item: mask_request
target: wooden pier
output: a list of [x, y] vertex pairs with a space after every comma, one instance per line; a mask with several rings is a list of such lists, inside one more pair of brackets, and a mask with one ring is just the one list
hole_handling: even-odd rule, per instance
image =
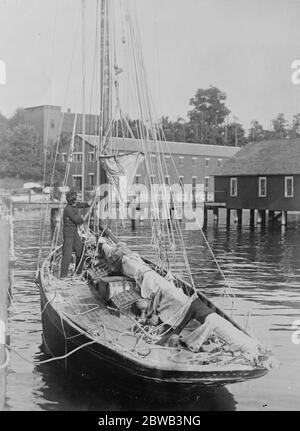
[[12, 206], [13, 210], [39, 210], [42, 208], [49, 207], [47, 208], [53, 209], [51, 208], [58, 209], [59, 207], [59, 202], [12, 202]]
[[218, 226], [219, 220], [219, 209], [226, 209], [226, 225], [229, 226], [231, 222], [231, 217], [233, 214], [233, 219], [236, 224], [241, 227], [243, 223], [243, 215], [249, 211], [249, 223], [252, 227], [256, 225], [261, 226], [270, 225], [274, 225], [274, 223], [280, 224], [284, 229], [287, 225], [288, 217], [288, 211], [284, 211], [280, 210], [276, 211], [274, 210], [252, 209], [240, 209], [228, 208], [224, 202], [219, 203], [217, 202], [206, 202], [204, 205], [204, 227], [208, 226], [207, 225], [208, 217], [208, 212], [212, 210], [213, 216], [213, 224]]
[[9, 354], [6, 346], [7, 332], [7, 319], [8, 297], [8, 293], [10, 286], [10, 273], [9, 268], [10, 260], [14, 259], [13, 245], [12, 243], [13, 239], [12, 226], [12, 211], [11, 202], [8, 197], [0, 197], [0, 278], [0, 411], [4, 410], [5, 406], [6, 386], [6, 369], [8, 364]]

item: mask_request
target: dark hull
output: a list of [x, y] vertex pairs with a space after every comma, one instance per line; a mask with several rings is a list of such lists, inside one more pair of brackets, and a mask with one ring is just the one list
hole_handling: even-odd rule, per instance
[[[103, 344], [95, 343], [79, 350], [65, 359], [58, 360], [57, 363], [70, 373], [89, 377], [102, 381], [106, 381], [117, 387], [133, 393], [141, 393], [145, 396], [150, 393], [153, 398], [153, 393], [175, 396], [180, 392], [181, 396], [192, 396], [200, 389], [207, 386], [220, 386], [260, 377], [267, 373], [267, 369], [258, 367], [247, 370], [227, 371], [221, 370], [217, 372], [205, 371], [201, 372], [168, 370], [143, 366], [134, 362]], [[44, 344], [47, 352], [54, 357], [62, 356], [80, 346], [92, 340], [69, 320], [62, 317], [54, 307], [49, 303], [43, 285], [39, 282], [42, 310], [43, 308], [42, 319]]]

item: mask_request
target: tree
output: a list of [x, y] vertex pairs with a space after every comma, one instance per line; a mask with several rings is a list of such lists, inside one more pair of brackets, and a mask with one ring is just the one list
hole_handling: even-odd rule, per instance
[[289, 135], [292, 139], [299, 138], [300, 136], [300, 113], [299, 113], [295, 115], [294, 114], [292, 121], [292, 123], [291, 127], [289, 131]]
[[25, 116], [25, 112], [23, 108], [19, 107], [20, 108], [17, 108], [13, 115], [8, 121], [8, 125], [10, 129], [12, 129], [17, 126], [21, 124], [25, 124], [26, 123]]
[[5, 175], [11, 177], [15, 177], [25, 179], [39, 180], [41, 178], [42, 162], [41, 152], [42, 148], [38, 134], [33, 126], [24, 124], [19, 124], [14, 127], [7, 130], [3, 139], [4, 144], [0, 155], [1, 157], [0, 172]]
[[198, 89], [194, 98], [190, 99], [190, 105], [194, 107], [192, 110], [187, 113], [190, 121], [190, 129], [192, 132], [191, 137], [194, 142], [208, 143], [213, 144], [220, 143], [222, 133], [220, 129], [226, 117], [231, 111], [225, 106], [226, 94], [215, 87], [211, 86], [206, 89]]
[[190, 121], [197, 123], [200, 125], [203, 123], [212, 126], [218, 126], [224, 123], [225, 118], [231, 111], [225, 106], [226, 94], [215, 87], [211, 86], [207, 89], [198, 89], [196, 93], [195, 97], [190, 100], [190, 105], [194, 106], [194, 109], [188, 112], [188, 114]]
[[8, 119], [0, 113], [0, 138], [2, 137], [8, 126]]
[[252, 122], [251, 120], [248, 138], [249, 143], [250, 142], [258, 142], [264, 140], [266, 137], [266, 132], [263, 128], [263, 127], [257, 120], [253, 120]]
[[246, 141], [245, 135], [245, 131], [243, 127], [240, 123], [236, 122], [232, 122], [227, 125], [227, 132], [226, 145], [233, 146], [241, 146], [245, 145]]
[[279, 113], [276, 118], [272, 120], [274, 130], [272, 134], [273, 135], [273, 139], [282, 139], [287, 137], [288, 135], [288, 127], [287, 129], [288, 122], [285, 120], [284, 115], [283, 113]]

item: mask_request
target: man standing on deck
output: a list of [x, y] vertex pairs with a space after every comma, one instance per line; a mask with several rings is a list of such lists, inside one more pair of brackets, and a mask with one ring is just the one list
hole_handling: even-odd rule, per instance
[[74, 251], [76, 256], [76, 273], [79, 274], [82, 272], [83, 260], [81, 258], [83, 250], [83, 244], [78, 233], [77, 227], [85, 222], [78, 208], [87, 208], [91, 206], [92, 198], [88, 203], [82, 202], [76, 202], [77, 198], [77, 193], [74, 191], [68, 191], [66, 195], [67, 204], [63, 213], [63, 243], [61, 267], [61, 278], [67, 277], [68, 271], [72, 256], [72, 252]]

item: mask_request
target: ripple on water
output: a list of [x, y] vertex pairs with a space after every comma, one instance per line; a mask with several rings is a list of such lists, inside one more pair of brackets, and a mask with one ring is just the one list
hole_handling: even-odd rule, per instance
[[[204, 391], [197, 400], [180, 405], [180, 410], [261, 410], [300, 409], [300, 384], [299, 373], [300, 347], [292, 343], [292, 323], [300, 317], [300, 235], [296, 219], [285, 232], [250, 230], [246, 225], [242, 231], [233, 226], [228, 230], [225, 225], [207, 229], [207, 237], [213, 251], [218, 260], [226, 279], [221, 275], [200, 233], [192, 231], [183, 232], [192, 272], [196, 286], [205, 290], [206, 294], [220, 304], [244, 326], [248, 325], [261, 340], [272, 349], [283, 365], [262, 378], [245, 383], [232, 385], [217, 391]], [[146, 404], [140, 399], [125, 400], [121, 394], [108, 388], [95, 388], [91, 382], [67, 380], [62, 371], [49, 364], [36, 366], [25, 362], [13, 353], [7, 379], [7, 409], [14, 410], [119, 410], [158, 409], [157, 405]], [[39, 249], [40, 212], [18, 214], [15, 218], [15, 251], [17, 259], [12, 292], [13, 302], [9, 310], [9, 321], [11, 337], [11, 345], [30, 361], [42, 359], [41, 343], [40, 298], [34, 279]], [[128, 228], [122, 231], [122, 240], [149, 257], [154, 256], [150, 243], [151, 230], [146, 227], [133, 233]], [[220, 296], [227, 284], [231, 286], [236, 300]], [[51, 231], [47, 223], [45, 235], [45, 247], [50, 247]], [[177, 406], [169, 405], [166, 409], [175, 410]]]

